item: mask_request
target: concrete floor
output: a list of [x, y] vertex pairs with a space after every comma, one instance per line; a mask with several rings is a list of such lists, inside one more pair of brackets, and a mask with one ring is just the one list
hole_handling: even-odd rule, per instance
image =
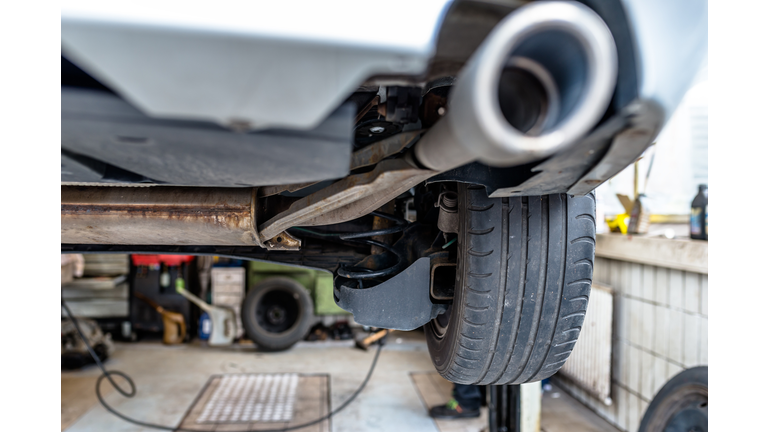
[[541, 426], [542, 432], [620, 432], [619, 430], [562, 390], [553, 384], [551, 390], [543, 392], [542, 399]]
[[[119, 411], [131, 417], [170, 426], [176, 426], [191, 406], [211, 375], [229, 373], [263, 373], [296, 372], [304, 374], [326, 373], [331, 375], [331, 400], [334, 408], [342, 404], [364, 379], [374, 355], [373, 349], [367, 352], [353, 348], [352, 341], [328, 341], [324, 342], [301, 342], [288, 351], [277, 353], [260, 353], [248, 345], [220, 348], [205, 347], [196, 344], [165, 346], [158, 342], [118, 344], [115, 354], [106, 363], [107, 369], [124, 371], [133, 378], [138, 389], [136, 397], [127, 400], [114, 391], [106, 392], [106, 401]], [[332, 419], [331, 428], [334, 432], [381, 431], [407, 432], [412, 431], [439, 432], [438, 426], [427, 414], [426, 408], [411, 377], [412, 372], [434, 373], [422, 332], [395, 333], [381, 353], [378, 366], [364, 392], [347, 408]], [[94, 366], [77, 371], [62, 372], [62, 426], [69, 432], [132, 432], [154, 430], [133, 425], [114, 417], [96, 402], [93, 392], [93, 381], [99, 372]], [[547, 432], [568, 431], [616, 431], [592, 414], [582, 406], [547, 411], [547, 398], [545, 394], [543, 411], [548, 419], [542, 419], [542, 426]], [[556, 403], [579, 404], [564, 397]]]

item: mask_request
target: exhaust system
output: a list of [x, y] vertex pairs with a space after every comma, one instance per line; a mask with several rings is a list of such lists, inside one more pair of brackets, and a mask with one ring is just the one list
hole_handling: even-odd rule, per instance
[[256, 189], [244, 188], [144, 187], [91, 187], [61, 186], [61, 243], [86, 244], [186, 245], [216, 245], [263, 246], [257, 234], [255, 217]]
[[[205, 245], [254, 245], [270, 249], [297, 250], [301, 243], [284, 230], [294, 226], [331, 224], [354, 219], [370, 212], [417, 184], [439, 173], [476, 160], [495, 166], [513, 166], [543, 158], [576, 141], [589, 131], [603, 115], [613, 93], [617, 71], [616, 47], [608, 28], [595, 12], [577, 2], [539, 2], [521, 7], [498, 24], [465, 66], [452, 90], [446, 115], [415, 144], [413, 156], [428, 170], [417, 167], [403, 159], [384, 160], [372, 171], [347, 177], [294, 203], [286, 210], [257, 226], [256, 213], [257, 194], [255, 189], [160, 187], [138, 188], [114, 187], [62, 187], [61, 243], [104, 244]], [[382, 142], [374, 144], [376, 151], [363, 150], [359, 157], [363, 160], [400, 151], [407, 140], [396, 139], [399, 144], [395, 146]]]
[[418, 162], [431, 170], [444, 171], [478, 160], [491, 166], [513, 166], [543, 158], [573, 143], [587, 133], [603, 116], [613, 94], [617, 72], [617, 57], [615, 43], [607, 26], [594, 11], [576, 2], [551, 1], [534, 3], [521, 7], [502, 20], [488, 36], [465, 66], [453, 87], [449, 100], [447, 113], [416, 145], [414, 150]]

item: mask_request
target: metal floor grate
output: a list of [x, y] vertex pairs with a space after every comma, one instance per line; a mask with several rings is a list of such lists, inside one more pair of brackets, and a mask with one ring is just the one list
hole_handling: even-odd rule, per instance
[[200, 416], [196, 419], [196, 423], [225, 423], [258, 421], [263, 422], [286, 422], [292, 420], [296, 396], [296, 392], [299, 379], [298, 373], [286, 374], [251, 374], [229, 375], [222, 378], [217, 389], [205, 405]]
[[[273, 430], [300, 425], [323, 416], [330, 411], [330, 380], [327, 374], [266, 373], [262, 374], [238, 374], [212, 375], [179, 424], [180, 429], [205, 431], [216, 430], [238, 431]], [[301, 429], [301, 432], [329, 432], [331, 428], [330, 419]]]

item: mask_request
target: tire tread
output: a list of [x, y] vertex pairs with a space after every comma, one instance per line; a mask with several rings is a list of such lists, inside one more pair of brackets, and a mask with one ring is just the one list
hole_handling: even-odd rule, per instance
[[[581, 330], [590, 292], [594, 262], [595, 238], [595, 203], [593, 194], [577, 197], [560, 194], [526, 197], [488, 198], [484, 188], [462, 186], [459, 194], [460, 206], [466, 209], [458, 245], [466, 251], [459, 284], [454, 305], [461, 317], [456, 323], [455, 338], [442, 365], [435, 364], [439, 373], [451, 381], [462, 384], [517, 384], [538, 381], [554, 374], [568, 358]], [[435, 342], [430, 341], [431, 352]]]

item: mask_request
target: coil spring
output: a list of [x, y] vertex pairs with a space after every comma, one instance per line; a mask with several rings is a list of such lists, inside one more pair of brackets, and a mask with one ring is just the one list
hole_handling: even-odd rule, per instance
[[397, 272], [406, 261], [405, 257], [391, 246], [375, 240], [364, 238], [369, 237], [392, 234], [404, 231], [410, 222], [397, 216], [376, 211], [372, 211], [371, 215], [379, 217], [395, 222], [395, 225], [391, 227], [368, 231], [351, 233], [333, 233], [319, 232], [303, 228], [293, 228], [293, 229], [320, 236], [333, 237], [337, 237], [341, 240], [349, 241], [362, 244], [366, 244], [379, 247], [391, 253], [397, 257], [397, 263], [391, 266], [381, 269], [376, 270], [355, 266], [340, 265], [337, 274], [341, 277], [358, 280], [362, 285], [362, 280], [375, 278], [389, 276]]

